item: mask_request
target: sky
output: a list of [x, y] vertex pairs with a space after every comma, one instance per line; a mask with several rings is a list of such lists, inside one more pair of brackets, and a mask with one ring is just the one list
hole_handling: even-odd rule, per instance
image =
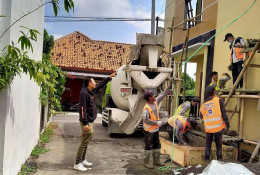
[[[45, 28], [49, 34], [53, 35], [56, 39], [62, 36], [66, 35], [75, 31], [79, 31], [87, 36], [92, 39], [125, 43], [135, 44], [136, 33], [150, 33], [151, 28], [150, 22], [54, 22], [45, 22]], [[142, 18], [151, 18], [151, 4], [152, 0], [74, 0], [75, 9], [73, 13], [66, 13], [61, 7], [58, 16], [64, 16], [62, 15], [71, 16], [98, 17], [119, 17]], [[156, 0], [156, 17], [161, 13], [160, 18], [164, 19], [165, 0]], [[45, 6], [45, 15], [54, 16], [51, 4]], [[160, 22], [159, 26], [163, 27], [163, 22]], [[64, 1], [60, 0], [61, 4]]]
[[[146, 21], [146, 22], [126, 21], [128, 22], [121, 21], [119, 22], [45, 22], [45, 28], [51, 36], [52, 34], [56, 40], [57, 39], [68, 34], [78, 31], [82, 33], [91, 39], [98, 40], [116, 42], [134, 44], [136, 43], [136, 33], [151, 33], [151, 23]], [[61, 7], [58, 16], [70, 16], [93, 17], [114, 17], [137, 18], [151, 18], [151, 4], [152, 0], [74, 0], [74, 5], [75, 7], [74, 12], [67, 13], [63, 8], [63, 0], [60, 0], [60, 5]], [[165, 11], [165, 6], [166, 0], [156, 0], [155, 11], [155, 16], [159, 16], [160, 19], [164, 19]], [[45, 16], [54, 16], [52, 5], [48, 4], [45, 8]], [[192, 65], [188, 65], [190, 71], [188, 73], [193, 79], [196, 67], [197, 66]], [[159, 27], [164, 27], [164, 23], [159, 21]]]

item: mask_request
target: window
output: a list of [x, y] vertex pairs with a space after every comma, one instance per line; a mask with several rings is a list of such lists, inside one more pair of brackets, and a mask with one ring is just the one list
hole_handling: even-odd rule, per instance
[[[190, 28], [200, 23], [202, 19], [202, 17], [201, 15], [199, 16], [197, 15], [201, 14], [202, 11], [202, 7], [203, 3], [201, 2], [204, 0], [185, 0], [184, 18], [185, 19], [193, 19], [192, 21], [188, 21], [184, 23], [184, 30], [186, 30], [189, 26]], [[192, 18], [197, 17], [194, 19]]]

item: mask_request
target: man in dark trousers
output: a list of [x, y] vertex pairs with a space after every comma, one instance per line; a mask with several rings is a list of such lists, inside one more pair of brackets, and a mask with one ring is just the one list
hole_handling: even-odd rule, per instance
[[79, 119], [82, 132], [81, 141], [81, 143], [78, 149], [76, 157], [76, 161], [74, 167], [74, 169], [81, 171], [85, 171], [89, 170], [84, 166], [92, 166], [92, 163], [88, 162], [85, 158], [87, 147], [91, 140], [93, 135], [94, 129], [94, 120], [96, 119], [97, 115], [97, 111], [96, 106], [95, 99], [94, 95], [110, 81], [112, 77], [116, 76], [117, 73], [115, 72], [101, 82], [96, 86], [96, 84], [94, 79], [89, 77], [85, 78], [83, 82], [83, 86], [80, 92], [79, 101], [80, 103], [79, 108], [80, 106], [79, 115]]
[[[231, 33], [227, 33], [225, 36], [225, 37], [224, 41], [228, 41], [230, 44], [229, 49], [230, 47], [231, 53], [230, 59], [231, 65], [230, 63], [229, 69], [233, 70], [232, 71], [233, 83], [234, 85], [239, 75], [243, 68], [243, 66], [244, 60], [243, 62], [244, 54], [240, 52], [242, 48], [236, 47], [232, 47], [235, 46], [244, 46], [245, 44], [244, 39], [240, 37], [235, 38]], [[242, 88], [243, 86], [243, 79], [241, 79], [238, 85], [238, 87]]]
[[223, 100], [215, 96], [216, 95], [215, 84], [212, 85], [210, 85], [206, 88], [206, 92], [209, 96], [210, 97], [206, 100], [204, 102], [200, 109], [200, 116], [203, 122], [205, 131], [206, 133], [206, 138], [205, 157], [205, 161], [209, 161], [210, 157], [211, 147], [213, 139], [213, 137], [216, 145], [217, 153], [217, 159], [220, 160], [222, 159], [222, 134], [225, 128], [229, 129], [229, 122], [226, 113], [225, 105]]
[[[161, 120], [160, 122], [159, 115], [159, 111], [158, 106], [165, 96], [169, 93], [171, 85], [166, 88], [166, 89], [163, 93], [156, 98], [155, 97], [154, 93], [151, 91], [146, 91], [144, 94], [144, 98], [146, 101], [146, 103], [144, 107], [142, 116], [143, 118], [144, 138], [145, 139], [144, 160], [144, 166], [151, 169], [154, 168], [154, 164], [156, 166], [163, 166], [164, 164], [160, 162], [160, 152], [161, 144], [159, 138], [159, 129], [163, 124]], [[149, 163], [150, 154], [154, 155], [153, 156], [153, 163], [151, 166]]]

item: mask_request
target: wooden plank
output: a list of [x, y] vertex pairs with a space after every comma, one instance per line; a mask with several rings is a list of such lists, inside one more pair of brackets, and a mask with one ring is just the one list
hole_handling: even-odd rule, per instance
[[228, 96], [225, 101], [225, 106], [227, 105], [233, 93], [240, 81], [243, 76], [243, 75], [247, 69], [247, 68], [249, 64], [253, 58], [255, 54], [259, 47], [260, 43], [260, 42], [257, 42], [257, 43], [254, 48], [249, 58], [248, 57], [248, 61], [244, 64], [244, 66], [234, 84], [231, 90], [228, 95]]
[[[260, 111], [260, 100], [259, 98], [258, 103], [257, 111]], [[259, 94], [260, 96], [260, 93]]]
[[260, 68], [260, 65], [258, 64], [249, 64], [249, 68], [250, 67]]
[[[250, 164], [252, 161], [256, 156], [260, 147], [260, 139], [251, 157], [249, 161]], [[260, 158], [259, 157], [259, 159], [260, 159]]]
[[[244, 98], [242, 99], [246, 98], [259, 99], [260, 99], [260, 96], [258, 95], [233, 95], [229, 98]], [[227, 95], [220, 95], [219, 98], [226, 98], [230, 96]]]
[[[260, 89], [236, 89], [235, 92], [240, 92], [255, 93], [260, 93]], [[230, 89], [220, 89], [216, 91], [219, 92], [224, 92], [228, 93], [232, 90]]]
[[[161, 153], [164, 154], [168, 154], [173, 161], [174, 162], [182, 167], [193, 166], [200, 164], [205, 164], [204, 158], [205, 154], [205, 147], [198, 147], [182, 146], [177, 144], [173, 144], [173, 143], [161, 137], [160, 136], [161, 148]], [[236, 161], [238, 152], [237, 149], [232, 147], [223, 145], [222, 148], [222, 153], [224, 162], [225, 161]], [[214, 143], [212, 146], [211, 157], [211, 159], [216, 159], [216, 148]]]

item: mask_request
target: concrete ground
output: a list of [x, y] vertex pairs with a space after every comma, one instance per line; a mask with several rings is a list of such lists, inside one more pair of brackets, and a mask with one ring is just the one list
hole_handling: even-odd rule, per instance
[[75, 159], [76, 152], [80, 142], [80, 128], [77, 114], [71, 115], [59, 115], [54, 117], [53, 123], [57, 126], [54, 130], [54, 134], [52, 140], [46, 146], [50, 151], [40, 156], [37, 160], [39, 167], [35, 175], [55, 175], [59, 174], [63, 175], [92, 174], [147, 174], [151, 175], [156, 174], [162, 174], [158, 171], [158, 167], [152, 170], [147, 169], [143, 167], [142, 160], [143, 147], [144, 143], [142, 133], [137, 133], [129, 136], [125, 135], [114, 138], [108, 137], [107, 128], [102, 126], [101, 121], [101, 117], [98, 117], [95, 121], [95, 126], [93, 139], [88, 148], [86, 158], [93, 163], [92, 169], [85, 172], [80, 172], [72, 169]]

